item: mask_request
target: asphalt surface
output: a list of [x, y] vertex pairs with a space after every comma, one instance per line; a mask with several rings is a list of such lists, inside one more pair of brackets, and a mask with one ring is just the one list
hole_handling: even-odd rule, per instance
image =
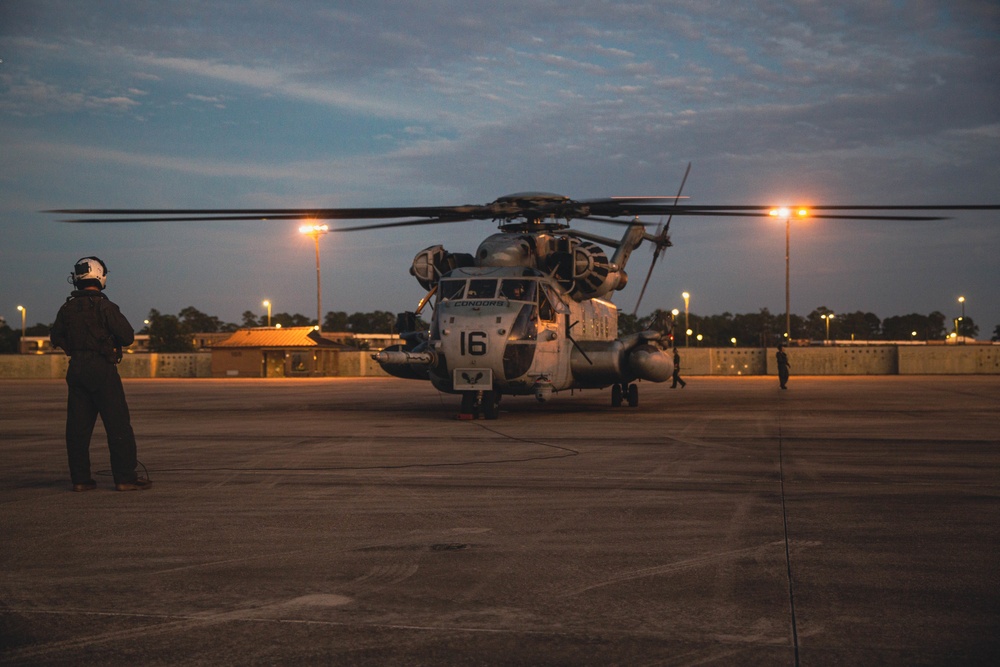
[[673, 665], [999, 664], [1000, 660], [1000, 376], [793, 378], [783, 393], [774, 378], [690, 378], [685, 389], [642, 383], [639, 408], [611, 408], [608, 390], [562, 395], [542, 406], [530, 398], [506, 399], [499, 421], [456, 421], [458, 400], [418, 383], [392, 379], [244, 380], [126, 380], [140, 456], [155, 484], [149, 492], [114, 492], [101, 426], [91, 449], [98, 490], [70, 493], [63, 441], [65, 386], [61, 381], [0, 381], [0, 664], [30, 664]]

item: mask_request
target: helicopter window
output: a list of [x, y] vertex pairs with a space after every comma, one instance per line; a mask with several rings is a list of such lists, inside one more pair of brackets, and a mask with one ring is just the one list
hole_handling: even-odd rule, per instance
[[537, 284], [535, 281], [520, 279], [506, 279], [502, 281], [500, 289], [500, 296], [517, 301], [527, 301], [534, 302]]
[[537, 310], [535, 306], [525, 304], [521, 309], [511, 328], [507, 338], [508, 341], [535, 341], [537, 334]]
[[440, 280], [439, 295], [440, 300], [448, 300], [461, 298], [465, 287], [466, 281], [464, 280]]
[[543, 292], [550, 306], [558, 313], [568, 312], [565, 305], [551, 287], [547, 285], [543, 285]]
[[497, 287], [497, 279], [471, 279], [469, 283], [465, 298], [470, 299], [483, 299], [494, 298]]
[[539, 315], [541, 320], [548, 321], [552, 321], [556, 319], [556, 312], [549, 300], [549, 295], [544, 291], [539, 300]]
[[529, 370], [534, 357], [536, 346], [533, 344], [519, 343], [507, 344], [504, 352], [503, 361], [504, 375], [507, 380], [513, 380], [526, 374]]

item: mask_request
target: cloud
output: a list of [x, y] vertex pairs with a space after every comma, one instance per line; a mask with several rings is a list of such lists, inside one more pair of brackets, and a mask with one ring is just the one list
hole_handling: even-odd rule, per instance
[[85, 110], [118, 113], [126, 113], [141, 104], [128, 95], [116, 95], [100, 96], [66, 89], [62, 86], [34, 79], [26, 79], [18, 81], [8, 81], [5, 95], [0, 98], [0, 110], [17, 115], [37, 115], [55, 113], [70, 113]]

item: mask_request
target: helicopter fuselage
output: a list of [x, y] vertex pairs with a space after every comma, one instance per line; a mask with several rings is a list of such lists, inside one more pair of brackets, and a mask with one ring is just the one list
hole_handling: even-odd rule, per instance
[[541, 401], [562, 390], [617, 386], [618, 405], [624, 395], [634, 405], [634, 379], [662, 382], [672, 377], [673, 363], [668, 350], [669, 331], [647, 331], [618, 339], [618, 307], [600, 297], [623, 286], [627, 280], [621, 261], [638, 241], [631, 229], [621, 243], [627, 248], [610, 261], [595, 243], [546, 233], [501, 233], [484, 240], [476, 255], [452, 255], [436, 245], [417, 254], [411, 272], [433, 293], [434, 307], [429, 331], [421, 337], [408, 336], [408, 343], [373, 355], [388, 373], [402, 377], [428, 380], [440, 391], [470, 395], [533, 395]]

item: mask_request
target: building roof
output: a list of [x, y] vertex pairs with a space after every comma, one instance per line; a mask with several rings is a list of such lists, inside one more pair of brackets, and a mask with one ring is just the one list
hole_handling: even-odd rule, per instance
[[332, 341], [323, 334], [318, 334], [313, 327], [260, 327], [237, 330], [228, 338], [213, 345], [213, 349], [218, 348], [312, 348], [317, 347], [347, 349], [352, 347]]

